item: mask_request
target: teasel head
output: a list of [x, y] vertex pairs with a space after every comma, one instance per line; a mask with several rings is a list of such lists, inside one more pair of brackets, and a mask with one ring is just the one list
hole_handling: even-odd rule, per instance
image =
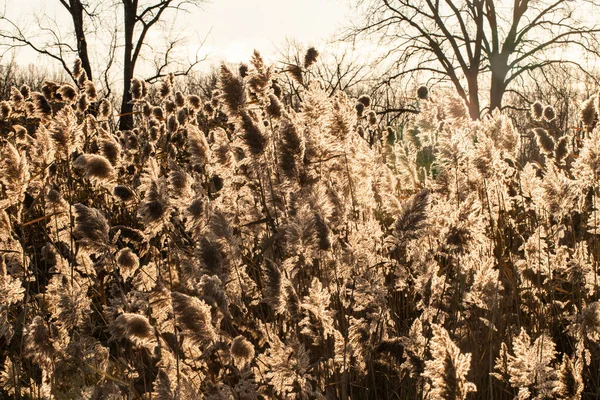
[[426, 87], [428, 86], [420, 86], [417, 90], [417, 97], [422, 100], [426, 100], [429, 96], [429, 89]]

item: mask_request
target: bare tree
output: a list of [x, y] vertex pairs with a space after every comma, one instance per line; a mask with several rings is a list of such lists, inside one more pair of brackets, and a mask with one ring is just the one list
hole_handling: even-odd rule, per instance
[[82, 68], [86, 72], [88, 79], [93, 80], [92, 68], [87, 45], [87, 41], [84, 26], [84, 13], [93, 18], [95, 14], [89, 9], [89, 5], [84, 5], [81, 0], [60, 0], [61, 3], [70, 14], [73, 24], [73, 28], [77, 44], [77, 54], [82, 63]]
[[[178, 13], [187, 12], [187, 6], [197, 6], [205, 0], [121, 0], [112, 3], [108, 9], [114, 12], [114, 7], [122, 7], [123, 17], [120, 27], [115, 27], [108, 50], [109, 58], [102, 75], [109, 94], [110, 92], [108, 70], [115, 61], [115, 51], [117, 47], [117, 33], [122, 31], [124, 44], [123, 65], [122, 101], [119, 125], [120, 129], [131, 129], [133, 122], [130, 87], [139, 61], [146, 46], [149, 32], [169, 18], [174, 23]], [[37, 40], [4, 15], [0, 15], [0, 19], [6, 28], [0, 30], [0, 38], [4, 39], [2, 45], [9, 48], [27, 47], [58, 62], [74, 81], [69, 60], [78, 57], [88, 78], [95, 76], [89, 54], [87, 33], [89, 26], [96, 26], [105, 22], [106, 15], [101, 8], [107, 4], [102, 1], [58, 0], [69, 14], [72, 24], [70, 35], [62, 35], [56, 21], [49, 18], [51, 25], [43, 28], [47, 40]], [[174, 49], [181, 44], [182, 38], [165, 39], [166, 50], [162, 53], [151, 48], [153, 54], [155, 71], [146, 81], [152, 82], [165, 76], [170, 72], [176, 75], [186, 75], [199, 63], [205, 59], [198, 56], [198, 51], [194, 60], [187, 60], [187, 64], [175, 63], [176, 71], [172, 68]], [[77, 45], [73, 45], [70, 36], [74, 36]]]
[[[134, 76], [135, 69], [143, 47], [146, 43], [146, 37], [151, 28], [157, 24], [168, 10], [175, 11], [185, 11], [185, 5], [197, 5], [203, 0], [163, 0], [141, 4], [138, 0], [122, 0], [124, 15], [124, 38], [125, 42], [123, 80], [124, 86], [119, 125], [120, 129], [131, 129], [133, 125], [133, 112], [132, 96], [130, 92], [131, 82]], [[173, 41], [169, 45], [165, 53], [164, 61], [161, 65], [157, 65], [157, 72], [150, 80], [156, 80], [166, 75], [165, 68], [169, 63], [169, 54], [178, 41]], [[196, 65], [203, 60], [197, 56], [186, 69], [174, 73], [174, 75], [186, 75]]]
[[[447, 78], [467, 104], [472, 118], [477, 119], [485, 108], [491, 110], [502, 107], [503, 97], [508, 87], [521, 75], [558, 63], [568, 63], [583, 69], [582, 58], [567, 58], [562, 50], [568, 49], [586, 55], [600, 56], [597, 34], [600, 30], [600, 25], [589, 15], [596, 15], [600, 9], [597, 0], [518, 0], [504, 1], [496, 0], [365, 0], [360, 2], [364, 18], [352, 31], [348, 37], [354, 39], [362, 36], [377, 37], [388, 50], [383, 58], [394, 61], [386, 79], [391, 80], [418, 72], [425, 72]], [[489, 93], [487, 107], [482, 107], [482, 87]]]

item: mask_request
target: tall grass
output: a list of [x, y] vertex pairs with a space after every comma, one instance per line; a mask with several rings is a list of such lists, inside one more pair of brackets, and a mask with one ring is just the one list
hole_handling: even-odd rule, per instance
[[420, 111], [402, 140], [396, 140], [393, 129], [380, 127], [369, 98], [351, 99], [339, 92], [329, 97], [316, 82], [299, 89], [300, 109], [286, 107], [275, 82], [279, 73], [292, 73], [300, 82], [318, 53], [312, 49], [303, 65], [281, 71], [265, 64], [257, 52], [241, 74], [222, 65], [219, 89], [208, 98], [174, 92], [170, 78], [161, 85], [159, 104], [149, 104], [145, 82], [133, 80], [135, 129], [116, 132], [109, 101], [97, 99], [92, 83], [81, 78], [78, 87], [47, 83], [40, 93], [17, 87], [1, 105], [0, 212], [0, 392], [5, 398], [326, 399], [492, 399], [593, 398], [600, 389], [600, 312], [598, 284], [599, 230], [596, 201], [600, 156], [596, 99], [583, 105], [581, 130], [554, 134], [552, 111], [536, 105], [529, 132], [518, 132], [500, 112], [472, 122], [462, 102], [446, 94], [419, 93]]

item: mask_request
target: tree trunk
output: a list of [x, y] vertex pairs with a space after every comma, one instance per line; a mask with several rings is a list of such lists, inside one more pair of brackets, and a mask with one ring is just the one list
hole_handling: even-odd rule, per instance
[[501, 110], [502, 106], [502, 102], [503, 96], [505, 92], [506, 86], [505, 82], [506, 74], [496, 74], [492, 71], [491, 83], [490, 96], [490, 113], [497, 109]]
[[478, 120], [480, 117], [480, 107], [478, 85], [478, 72], [476, 69], [474, 72], [470, 72], [467, 76], [468, 94], [468, 104], [469, 114], [472, 120]]
[[507, 62], [508, 58], [507, 54], [502, 53], [498, 55], [490, 57], [491, 80], [490, 97], [490, 113], [497, 109], [501, 110], [502, 106], [502, 101], [506, 88], [506, 79], [508, 72], [508, 67]]
[[70, 12], [72, 17], [77, 43], [77, 52], [82, 64], [82, 66], [89, 80], [93, 80], [92, 70], [87, 47], [87, 43], [84, 30], [83, 14], [84, 10], [81, 0], [70, 0]]
[[124, 68], [123, 74], [124, 78], [123, 84], [122, 101], [119, 124], [119, 130], [129, 130], [133, 128], [133, 104], [131, 103], [132, 97], [130, 90], [135, 68], [135, 61], [133, 58], [133, 43], [134, 27], [136, 22], [137, 0], [123, 0], [124, 9], [125, 39]]

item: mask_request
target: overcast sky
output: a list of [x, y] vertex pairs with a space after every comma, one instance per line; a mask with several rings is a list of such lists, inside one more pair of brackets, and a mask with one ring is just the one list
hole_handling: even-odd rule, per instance
[[[203, 55], [208, 53], [211, 60], [218, 61], [223, 60], [233, 62], [247, 61], [256, 47], [267, 59], [273, 58], [276, 46], [281, 44], [285, 38], [293, 38], [305, 44], [322, 47], [345, 23], [350, 12], [350, 0], [214, 0], [186, 15], [179, 15], [178, 22], [172, 29], [173, 34], [180, 29], [188, 37], [186, 45], [192, 53], [198, 47], [198, 43], [207, 38], [202, 51]], [[61, 30], [68, 34], [71, 25], [66, 12], [57, 0], [0, 0], [0, 4], [4, 3], [7, 16], [27, 30], [36, 29], [34, 14], [45, 15], [58, 21]], [[150, 38], [150, 42], [165, 38], [156, 29]], [[33, 60], [33, 54], [21, 50], [21, 60]]]
[[198, 13], [199, 28], [213, 27], [207, 43], [216, 56], [224, 58], [230, 61], [246, 61], [255, 47], [265, 53], [270, 53], [274, 51], [273, 45], [280, 43], [286, 37], [294, 38], [307, 45], [320, 45], [327, 41], [345, 21], [349, 12], [346, 0], [216, 0], [211, 4], [207, 5], [203, 12]]

